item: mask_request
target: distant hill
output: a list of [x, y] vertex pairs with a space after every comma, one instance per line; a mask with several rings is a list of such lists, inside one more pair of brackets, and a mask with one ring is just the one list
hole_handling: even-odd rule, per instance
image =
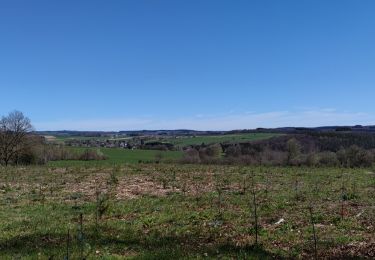
[[332, 126], [310, 127], [291, 127], [269, 128], [246, 129], [240, 130], [234, 130], [226, 132], [231, 134], [236, 133], [251, 133], [255, 132], [274, 133], [282, 133], [286, 134], [291, 133], [317, 132], [362, 132], [375, 133], [375, 126], [368, 126], [357, 125], [353, 126]]
[[234, 134], [243, 133], [282, 133], [286, 134], [293, 133], [318, 132], [360, 132], [375, 133], [375, 126], [368, 126], [356, 125], [354, 126], [331, 126], [311, 127], [313, 128], [305, 127], [291, 127], [269, 128], [245, 129], [226, 131], [201, 131], [185, 129], [169, 130], [140, 130], [118, 131], [73, 131], [69, 130], [53, 131], [37, 131], [34, 133], [41, 135], [68, 137], [71, 136], [97, 137], [118, 135], [137, 136], [193, 136], [216, 135]]

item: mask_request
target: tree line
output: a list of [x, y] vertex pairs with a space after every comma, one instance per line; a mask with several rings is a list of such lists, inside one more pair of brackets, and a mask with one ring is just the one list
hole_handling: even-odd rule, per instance
[[310, 166], [353, 167], [371, 167], [375, 161], [375, 134], [367, 133], [322, 133], [290, 134], [259, 141], [240, 143], [227, 143], [207, 145], [203, 144], [189, 147], [185, 152], [182, 162], [187, 163], [198, 163], [233, 164], [286, 166], [299, 166], [303, 165]]

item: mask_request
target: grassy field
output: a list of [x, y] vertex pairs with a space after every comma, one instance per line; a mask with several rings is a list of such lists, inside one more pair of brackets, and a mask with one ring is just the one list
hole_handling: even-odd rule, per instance
[[[130, 164], [119, 167], [32, 167], [0, 168], [0, 259], [64, 259], [68, 254], [71, 259], [80, 259], [82, 255], [88, 259], [252, 259], [290, 258], [305, 259], [313, 258], [316, 253], [319, 258], [347, 259], [354, 256], [368, 258], [375, 257], [375, 175], [372, 169], [288, 168], [259, 168], [216, 166]], [[316, 252], [314, 244], [314, 230], [316, 239]]]
[[[78, 166], [111, 166], [115, 164], [134, 163], [138, 163], [139, 161], [148, 162], [155, 162], [157, 156], [161, 156], [161, 161], [171, 161], [180, 159], [182, 156], [182, 152], [178, 151], [168, 151], [146, 150], [133, 150], [117, 148], [100, 148], [101, 152], [109, 158], [107, 160], [95, 161], [75, 161], [71, 160], [61, 161], [53, 161], [49, 162], [49, 166], [59, 167]], [[87, 148], [70, 148], [77, 152], [82, 152]], [[95, 149], [94, 147], [89, 149]]]
[[267, 133], [249, 133], [247, 134], [243, 134], [221, 135], [207, 136], [185, 137], [179, 137], [165, 138], [159, 139], [164, 142], [171, 143], [177, 146], [181, 147], [191, 145], [199, 145], [203, 143], [207, 144], [220, 143], [229, 143], [246, 142], [267, 139], [278, 135], [279, 134]]

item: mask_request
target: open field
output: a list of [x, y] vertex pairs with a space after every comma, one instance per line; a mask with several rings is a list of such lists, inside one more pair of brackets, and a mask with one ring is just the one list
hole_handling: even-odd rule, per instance
[[[313, 237], [315, 229], [317, 254], [319, 258], [348, 258], [352, 256], [368, 258], [375, 258], [375, 175], [372, 169], [306, 168], [268, 168], [217, 166], [131, 164], [113, 167], [30, 167], [0, 168], [0, 259], [62, 259], [68, 255], [72, 259], [78, 259], [82, 256], [92, 259], [174, 259], [188, 258], [203, 259], [209, 258], [222, 259], [313, 258], [315, 254]], [[256, 234], [258, 234], [258, 246], [254, 246]]]
[[[100, 148], [101, 152], [108, 157], [108, 159], [99, 161], [78, 161], [74, 160], [56, 161], [50, 161], [47, 165], [57, 167], [82, 166], [112, 166], [115, 164], [134, 163], [138, 163], [139, 161], [146, 162], [155, 162], [158, 156], [160, 156], [162, 161], [171, 161], [180, 159], [182, 156], [182, 152], [178, 151], [169, 151], [147, 150], [133, 150], [117, 148]], [[68, 149], [78, 152], [82, 152], [88, 148], [82, 148], [72, 147]], [[97, 148], [89, 148], [94, 150]]]
[[232, 134], [224, 135], [202, 136], [198, 136], [194, 137], [190, 136], [187, 137], [183, 136], [169, 138], [169, 137], [159, 139], [164, 142], [171, 143], [177, 146], [182, 147], [192, 145], [199, 145], [203, 143], [207, 144], [220, 143], [237, 143], [261, 140], [267, 139], [278, 135], [280, 134], [266, 133], [249, 133], [245, 134]]

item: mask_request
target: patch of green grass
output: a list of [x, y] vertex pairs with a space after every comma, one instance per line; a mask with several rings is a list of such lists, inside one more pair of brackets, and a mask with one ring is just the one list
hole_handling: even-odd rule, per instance
[[[77, 166], [110, 166], [116, 164], [134, 163], [143, 162], [155, 162], [158, 156], [161, 156], [161, 161], [176, 161], [182, 157], [182, 152], [178, 151], [169, 151], [147, 150], [135, 150], [116, 148], [100, 148], [99, 150], [106, 156], [109, 158], [105, 160], [95, 161], [82, 161], [74, 160], [56, 161], [52, 161], [47, 164], [50, 166], [58, 167]], [[78, 147], [80, 148], [70, 148], [77, 152], [83, 152], [86, 148]], [[91, 149], [97, 149], [95, 148], [88, 148]]]

